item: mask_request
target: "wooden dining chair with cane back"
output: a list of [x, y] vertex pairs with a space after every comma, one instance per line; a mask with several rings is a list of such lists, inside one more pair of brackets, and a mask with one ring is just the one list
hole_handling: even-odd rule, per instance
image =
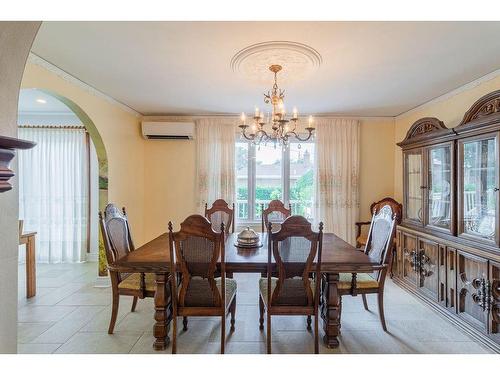
[[[99, 218], [100, 226], [108, 267], [114, 264], [115, 261], [125, 256], [134, 249], [131, 233], [127, 216], [125, 209], [119, 210], [114, 204], [110, 203], [105, 207], [104, 214], [99, 211]], [[147, 297], [154, 297], [155, 291], [155, 274], [115, 272], [111, 266], [108, 272], [111, 280], [112, 298], [112, 309], [111, 318], [108, 330], [109, 335], [113, 333], [118, 313], [120, 295], [124, 295], [133, 296], [133, 301], [131, 311], [135, 311], [138, 299], [143, 299]]]
[[[280, 230], [272, 232], [272, 223], [268, 223], [268, 254], [267, 277], [259, 279], [260, 329], [263, 329], [264, 311], [267, 311], [267, 327], [266, 331], [267, 341], [267, 353], [271, 354], [271, 315], [303, 315], [308, 317], [307, 322], [308, 328], [310, 328], [310, 317], [314, 316], [314, 352], [319, 353], [318, 311], [320, 287], [320, 276], [323, 228], [323, 224], [319, 223], [319, 232], [314, 232], [309, 222], [303, 216], [289, 216], [282, 224]], [[276, 267], [275, 271], [278, 277], [272, 277], [273, 271], [273, 257]]]
[[368, 311], [367, 294], [377, 294], [379, 317], [384, 331], [387, 331], [384, 314], [384, 308], [383, 301], [385, 280], [389, 268], [392, 262], [393, 253], [392, 248], [395, 236], [396, 224], [399, 218], [400, 212], [395, 211], [393, 205], [387, 204], [383, 206], [378, 206], [374, 208], [372, 219], [365, 248], [359, 250], [365, 252], [373, 261], [380, 264], [374, 274], [360, 273], [340, 273], [338, 286], [340, 295], [350, 295], [354, 296], [361, 294], [363, 300], [364, 308]]
[[267, 229], [268, 223], [271, 222], [273, 223], [273, 228], [275, 231], [278, 230], [281, 224], [284, 220], [292, 215], [291, 209], [291, 205], [289, 203], [288, 210], [285, 206], [284, 203], [279, 200], [273, 200], [269, 202], [268, 207], [264, 209], [264, 204], [261, 204], [262, 231], [263, 234]]
[[230, 233], [234, 233], [234, 218], [235, 206], [233, 202], [231, 209], [228, 204], [225, 200], [221, 199], [217, 199], [212, 205], [212, 206], [209, 210], [207, 202], [205, 205], [205, 217], [212, 223], [212, 227], [215, 231], [219, 231], [223, 222], [224, 224], [226, 234]]
[[[172, 354], [177, 352], [177, 316], [219, 316], [221, 320], [221, 354], [224, 354], [225, 342], [226, 314], [231, 313], [231, 331], [234, 330], [236, 307], [236, 293], [237, 285], [235, 280], [226, 278], [225, 271], [225, 225], [221, 223], [219, 232], [214, 231], [208, 219], [200, 215], [191, 215], [182, 222], [180, 231], [173, 232], [172, 222], [168, 224], [169, 232], [170, 264], [172, 276], [170, 277], [173, 300], [173, 327]], [[216, 277], [217, 266], [220, 261], [220, 277]], [[188, 329], [186, 324], [183, 329]]]

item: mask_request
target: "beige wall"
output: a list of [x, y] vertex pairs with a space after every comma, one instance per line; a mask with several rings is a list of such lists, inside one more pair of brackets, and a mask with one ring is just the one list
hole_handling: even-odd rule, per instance
[[28, 63], [26, 67], [22, 82], [22, 88], [38, 88], [52, 91], [71, 100], [81, 107], [94, 123], [102, 138], [107, 153], [108, 163], [108, 176], [109, 180], [108, 193], [109, 201], [121, 206], [126, 206], [130, 220], [136, 245], [143, 244], [148, 237], [144, 237], [144, 219], [145, 215], [144, 204], [144, 187], [149, 183], [145, 178], [145, 167], [144, 152], [145, 142], [140, 133], [140, 117], [107, 100], [63, 79], [57, 75], [36, 64]]
[[394, 159], [394, 190], [395, 198], [402, 203], [402, 153], [400, 148], [395, 144], [404, 139], [406, 133], [412, 124], [417, 120], [424, 117], [436, 117], [442, 121], [448, 127], [455, 127], [460, 123], [465, 113], [471, 106], [474, 102], [487, 93], [500, 89], [500, 75], [489, 79], [485, 79], [480, 82], [472, 83], [456, 91], [439, 98], [432, 102], [423, 105], [401, 115], [395, 118], [394, 149], [395, 156]]
[[[14, 185], [12, 190], [0, 194], [0, 344], [0, 353], [17, 353], [17, 334], [18, 252], [18, 199], [17, 178], [13, 177], [10, 182]], [[0, 22], [0, 75], [1, 79], [0, 88], [0, 135], [13, 137], [17, 137], [17, 108], [19, 89], [25, 63], [33, 40], [41, 22]], [[13, 169], [17, 161], [13, 160]]]
[[[179, 225], [186, 216], [195, 212], [195, 182], [196, 154], [194, 141], [148, 141], [145, 150], [145, 160], [146, 164], [145, 173], [145, 208], [146, 216], [144, 220], [145, 234], [146, 238], [151, 238], [165, 232], [167, 224], [170, 219], [174, 222], [174, 227]], [[394, 167], [394, 154], [393, 150], [394, 130], [394, 122], [392, 118], [361, 118], [360, 165], [360, 219], [365, 220], [370, 218], [369, 207], [372, 202], [384, 197], [393, 195]], [[154, 119], [160, 120], [158, 116]]]

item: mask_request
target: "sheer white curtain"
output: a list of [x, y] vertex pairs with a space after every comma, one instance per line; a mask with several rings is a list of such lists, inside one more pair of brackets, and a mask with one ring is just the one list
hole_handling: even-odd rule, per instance
[[359, 209], [359, 189], [358, 185], [359, 171], [359, 121], [347, 119], [329, 119], [325, 118], [316, 120], [316, 179], [316, 186], [315, 221], [324, 221], [324, 231], [334, 233], [351, 244], [355, 243], [355, 223], [358, 219]]
[[80, 262], [85, 260], [87, 241], [88, 209], [88, 182], [86, 136], [84, 130], [66, 129], [51, 129], [19, 128], [19, 138], [35, 141], [37, 145], [32, 149], [18, 154], [19, 168], [19, 183], [20, 219], [24, 220], [24, 227], [26, 231], [36, 231], [37, 261], [47, 263]]
[[206, 202], [210, 206], [215, 200], [220, 198], [225, 200], [229, 204], [233, 204], [235, 197], [235, 124], [232, 120], [214, 118], [216, 119], [201, 119], [196, 121], [196, 141], [197, 163], [196, 185], [197, 197], [197, 208], [199, 213], [204, 213], [204, 207]]

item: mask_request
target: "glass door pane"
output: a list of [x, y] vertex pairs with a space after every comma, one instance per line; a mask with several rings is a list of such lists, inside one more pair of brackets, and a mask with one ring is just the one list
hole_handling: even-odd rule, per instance
[[282, 176], [282, 148], [271, 143], [270, 144], [257, 146], [255, 153], [256, 157], [255, 190], [255, 196], [254, 219], [261, 219], [261, 206], [263, 203], [266, 208], [271, 200], [278, 199], [283, 201]]
[[413, 152], [411, 153], [405, 153], [406, 189], [406, 219], [423, 223], [422, 210], [422, 154]]
[[451, 183], [451, 145], [445, 145], [429, 149], [428, 158], [428, 208], [428, 225], [434, 226], [440, 228], [451, 230], [451, 205], [452, 197], [451, 192], [452, 188]]
[[315, 143], [296, 143], [292, 142], [289, 146], [290, 163], [289, 198], [293, 215], [300, 215], [312, 220], [313, 215], [314, 179], [314, 157], [315, 153], [314, 149]]
[[463, 214], [462, 221], [463, 232], [490, 240], [495, 240], [496, 229], [497, 193], [497, 189], [496, 138], [493, 137], [488, 139], [480, 139], [463, 143], [463, 158], [462, 162], [463, 180], [462, 205]]
[[248, 173], [249, 175], [248, 169], [249, 165], [248, 161], [249, 149], [249, 144], [246, 142], [237, 142], [235, 152], [236, 176], [236, 220], [249, 220], [249, 209]]

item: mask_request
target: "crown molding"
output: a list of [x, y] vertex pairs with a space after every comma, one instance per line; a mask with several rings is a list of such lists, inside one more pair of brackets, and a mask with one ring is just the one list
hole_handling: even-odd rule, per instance
[[41, 67], [56, 75], [67, 82], [74, 85], [87, 92], [94, 96], [101, 98], [114, 105], [137, 117], [143, 117], [142, 113], [139, 112], [90, 85], [84, 82], [72, 75], [46, 60], [32, 52], [31, 51], [28, 58], [28, 62]]
[[470, 90], [484, 83], [494, 79], [500, 75], [500, 68], [477, 79], [456, 88], [442, 95], [436, 97], [413, 108], [409, 110], [403, 112], [393, 117], [396, 118], [402, 116], [411, 114], [426, 108], [432, 105], [437, 103], [442, 102], [463, 92]]

